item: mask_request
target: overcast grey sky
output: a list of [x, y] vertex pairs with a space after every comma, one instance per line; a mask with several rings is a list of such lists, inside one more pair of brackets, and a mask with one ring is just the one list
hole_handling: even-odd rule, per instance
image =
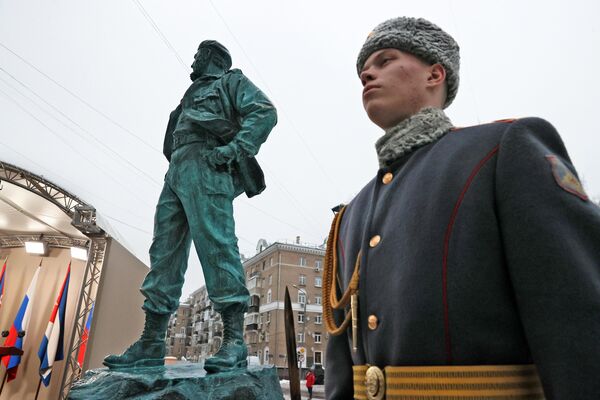
[[[230, 49], [236, 66], [268, 94], [279, 110], [279, 121], [258, 157], [266, 173], [267, 191], [251, 200], [242, 195], [235, 203], [236, 221], [241, 252], [252, 257], [260, 237], [270, 242], [295, 239], [319, 245], [327, 234], [333, 204], [349, 201], [378, 170], [373, 142], [383, 133], [367, 119], [361, 104], [361, 86], [355, 71], [355, 58], [367, 34], [382, 20], [402, 15], [427, 17], [454, 36], [462, 48], [461, 83], [457, 98], [447, 112], [456, 126], [466, 126], [511, 117], [538, 116], [549, 120], [560, 132], [590, 197], [600, 197], [599, 133], [595, 120], [600, 102], [600, 81], [596, 77], [600, 59], [599, 3], [595, 1], [482, 1], [434, 0], [426, 2], [374, 1], [163, 1], [151, 0], [56, 1], [0, 0], [0, 159], [46, 177], [95, 206], [134, 254], [147, 263], [154, 208], [168, 164], [160, 152], [168, 116], [190, 83], [188, 73], [196, 47], [204, 39], [217, 39]], [[195, 253], [187, 274], [184, 297], [204, 283]]]

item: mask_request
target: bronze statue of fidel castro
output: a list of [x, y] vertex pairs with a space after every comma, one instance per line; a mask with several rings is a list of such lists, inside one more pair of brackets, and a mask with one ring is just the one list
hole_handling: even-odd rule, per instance
[[276, 123], [276, 110], [267, 97], [239, 69], [231, 69], [231, 57], [229, 51], [217, 41], [208, 40], [201, 43], [195, 56], [190, 77], [193, 82], [185, 93], [179, 106], [171, 113], [164, 142], [163, 152], [170, 163], [156, 209], [153, 240], [150, 250], [151, 268], [140, 289], [145, 298], [143, 306], [146, 316], [144, 329], [140, 339], [135, 342], [121, 355], [108, 355], [103, 363], [111, 369], [143, 367], [163, 365], [165, 353], [165, 335], [170, 314], [177, 310], [192, 240], [202, 265], [208, 293], [215, 310], [221, 314], [224, 325], [223, 340], [219, 351], [205, 362], [204, 367], [209, 374], [246, 366], [247, 348], [243, 340], [243, 321], [249, 298], [235, 234], [232, 201], [244, 191], [250, 198], [265, 189], [263, 173], [254, 157]]

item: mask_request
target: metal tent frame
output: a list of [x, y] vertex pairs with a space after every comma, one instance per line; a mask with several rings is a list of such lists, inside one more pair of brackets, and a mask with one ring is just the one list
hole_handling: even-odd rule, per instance
[[[86, 320], [96, 296], [109, 237], [101, 228], [96, 225], [96, 211], [93, 207], [67, 191], [37, 175], [8, 163], [0, 161], [0, 181], [11, 183], [38, 195], [61, 209], [71, 220], [71, 224], [85, 235], [89, 239], [75, 238], [63, 236], [44, 235], [44, 239], [50, 247], [67, 248], [75, 246], [88, 248], [88, 260], [85, 268], [83, 282], [79, 292], [75, 316], [68, 347], [66, 354], [64, 371], [60, 389], [60, 400], [67, 399], [72, 384], [80, 377], [82, 370], [77, 361], [78, 353], [82, 343], [82, 335], [85, 328]], [[30, 240], [38, 240], [40, 235], [8, 235], [0, 237], [0, 248], [7, 248], [24, 247], [24, 242]]]

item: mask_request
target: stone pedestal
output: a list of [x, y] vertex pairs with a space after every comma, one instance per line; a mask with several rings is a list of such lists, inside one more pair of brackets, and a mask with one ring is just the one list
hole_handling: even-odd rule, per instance
[[104, 368], [87, 371], [82, 378], [73, 385], [69, 395], [69, 400], [119, 400], [124, 399], [149, 400], [283, 400], [283, 395], [275, 368], [251, 367], [247, 369], [241, 369], [226, 373], [206, 375], [202, 364], [187, 363], [154, 368], [130, 370], [111, 370]]

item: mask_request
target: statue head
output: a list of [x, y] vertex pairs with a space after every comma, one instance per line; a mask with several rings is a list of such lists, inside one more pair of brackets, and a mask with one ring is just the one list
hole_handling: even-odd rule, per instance
[[231, 68], [232, 62], [231, 56], [226, 47], [214, 40], [206, 40], [201, 42], [195, 55], [194, 60], [191, 66], [193, 70], [190, 76], [192, 80], [194, 80], [202, 76], [210, 75], [213, 76], [220, 76], [227, 72]]

